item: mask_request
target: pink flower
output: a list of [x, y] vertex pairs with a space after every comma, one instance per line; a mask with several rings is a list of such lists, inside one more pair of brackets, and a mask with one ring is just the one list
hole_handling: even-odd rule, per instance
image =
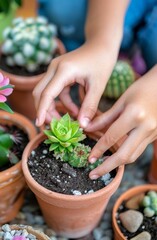
[[26, 240], [25, 236], [14, 236], [12, 240]]
[[8, 77], [2, 75], [2, 73], [0, 73], [0, 102], [6, 102], [7, 100], [6, 96], [8, 96], [12, 93], [13, 89], [13, 86], [8, 83], [10, 82]]

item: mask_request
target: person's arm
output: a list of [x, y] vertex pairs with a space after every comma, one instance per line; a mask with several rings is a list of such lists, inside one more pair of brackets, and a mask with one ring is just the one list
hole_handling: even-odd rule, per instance
[[[58, 115], [55, 109], [55, 103], [54, 99], [59, 96], [64, 105], [76, 116], [78, 115], [78, 119], [82, 127], [86, 127], [95, 114], [99, 101], [116, 61], [122, 36], [123, 22], [124, 17], [127, 5], [127, 0], [89, 0], [89, 5], [86, 24], [86, 43], [78, 49], [58, 57], [52, 61], [45, 76], [35, 88], [33, 94], [37, 111], [37, 116], [36, 125], [41, 126], [45, 120], [50, 121], [53, 114], [54, 115]], [[78, 83], [84, 86], [86, 91], [86, 95], [80, 110], [78, 112], [78, 108], [72, 101], [69, 94], [69, 86], [75, 83]]]
[[108, 149], [112, 146], [125, 135], [127, 134], [128, 136], [120, 147], [117, 152], [107, 158], [99, 167], [94, 170], [90, 172], [90, 178], [95, 179], [109, 172], [118, 166], [134, 162], [142, 153], [145, 149], [149, 143], [153, 142], [157, 137], [157, 64], [149, 72], [143, 76], [128, 88], [124, 94], [120, 97], [113, 107], [102, 115], [94, 119], [89, 125], [86, 131], [95, 131], [99, 130], [108, 126], [107, 130], [101, 139], [97, 143], [92, 150], [88, 160], [93, 163]]

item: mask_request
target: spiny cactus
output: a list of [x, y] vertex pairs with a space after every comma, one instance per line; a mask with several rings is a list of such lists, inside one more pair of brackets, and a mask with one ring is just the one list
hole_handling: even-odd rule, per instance
[[21, 139], [19, 135], [17, 134], [10, 134], [7, 132], [7, 128], [6, 128], [2, 125], [0, 125], [0, 167], [4, 166], [5, 165], [10, 161], [12, 164], [16, 164], [19, 160], [15, 154], [15, 153], [11, 151], [13, 144], [17, 144], [20, 143]]
[[51, 60], [56, 49], [57, 45], [55, 38], [57, 32], [56, 30], [56, 26], [52, 24], [48, 24], [47, 19], [43, 17], [39, 17], [35, 18], [28, 18], [24, 19], [20, 18], [15, 18], [12, 23], [12, 27], [6, 28], [3, 33], [4, 41], [2, 48], [2, 52], [6, 57], [6, 61], [8, 65], [12, 67], [15, 66], [21, 66], [25, 68], [29, 72], [33, 72], [39, 69], [40, 65], [45, 65], [49, 64]]
[[106, 87], [103, 95], [106, 97], [116, 99], [120, 97], [125, 91], [135, 80], [135, 76], [134, 72], [132, 68], [127, 62], [119, 60], [116, 64], [111, 75]]
[[144, 208], [144, 210], [143, 211], [145, 216], [150, 217], [154, 216], [155, 214], [157, 217], [157, 192], [153, 191], [149, 191], [144, 197], [142, 201], [142, 205]]
[[75, 146], [72, 152], [68, 151], [69, 152], [63, 152], [59, 154], [59, 153], [54, 154], [54, 157], [55, 155], [56, 159], [60, 159], [61, 161], [68, 162], [70, 166], [76, 167], [78, 168], [87, 166], [88, 162], [88, 160], [87, 162], [89, 154], [91, 150], [91, 148], [90, 147], [83, 144], [77, 144], [79, 145]]

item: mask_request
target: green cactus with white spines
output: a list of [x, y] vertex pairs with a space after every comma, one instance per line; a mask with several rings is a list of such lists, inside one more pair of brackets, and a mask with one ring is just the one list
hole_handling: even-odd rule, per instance
[[6, 62], [10, 67], [19, 66], [23, 67], [29, 72], [33, 72], [39, 69], [40, 65], [48, 65], [53, 57], [55, 51], [57, 46], [57, 43], [55, 37], [57, 33], [56, 26], [52, 24], [48, 24], [47, 19], [43, 17], [39, 17], [35, 18], [28, 18], [24, 19], [20, 18], [15, 18], [12, 23], [12, 27], [9, 27], [4, 30], [3, 35], [4, 40], [2, 47], [2, 52], [6, 57]]
[[126, 90], [135, 80], [135, 76], [134, 72], [132, 68], [129, 64], [130, 63], [124, 62], [126, 61], [118, 60], [113, 70], [109, 80], [106, 87], [103, 95], [106, 97], [116, 99], [118, 99]]
[[142, 205], [144, 208], [143, 213], [144, 211], [144, 215], [148, 217], [157, 216], [157, 192], [153, 191], [149, 191], [144, 197], [142, 201]]

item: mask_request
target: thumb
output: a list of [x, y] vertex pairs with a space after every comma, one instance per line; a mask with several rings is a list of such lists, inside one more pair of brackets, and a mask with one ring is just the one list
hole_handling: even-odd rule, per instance
[[79, 120], [80, 125], [82, 128], [86, 128], [95, 115], [97, 111], [98, 105], [103, 92], [103, 88], [99, 86], [98, 87], [99, 80], [96, 85], [94, 84], [90, 86], [86, 94], [81, 106], [78, 117], [78, 122]]

